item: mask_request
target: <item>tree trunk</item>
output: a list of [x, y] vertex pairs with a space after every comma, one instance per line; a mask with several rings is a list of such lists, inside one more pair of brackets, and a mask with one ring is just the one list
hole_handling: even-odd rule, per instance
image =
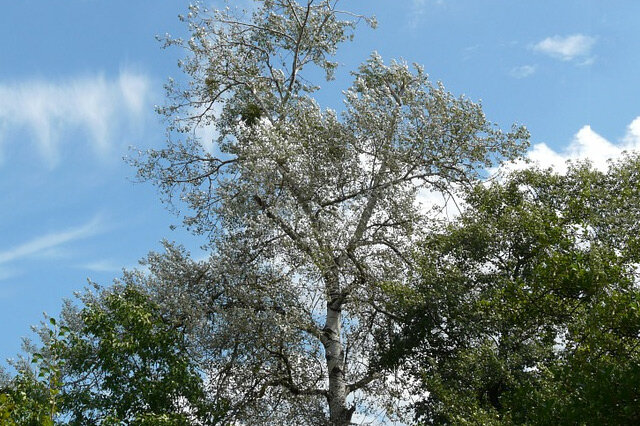
[[327, 313], [322, 342], [324, 347], [329, 378], [329, 384], [328, 399], [330, 415], [330, 426], [340, 426], [349, 425], [353, 412], [353, 408], [348, 408], [346, 402], [347, 392], [347, 388], [345, 380], [345, 364], [344, 349], [341, 334], [341, 310], [342, 300], [333, 297], [327, 304]]

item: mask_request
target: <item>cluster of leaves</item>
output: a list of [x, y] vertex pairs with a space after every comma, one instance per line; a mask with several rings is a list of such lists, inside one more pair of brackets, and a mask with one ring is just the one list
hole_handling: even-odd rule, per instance
[[62, 353], [67, 346], [70, 330], [67, 326], [59, 326], [54, 318], [49, 318], [47, 327], [42, 327], [40, 331], [44, 352], [34, 352], [34, 346], [26, 345], [32, 353], [31, 362], [23, 358], [13, 364], [19, 373], [14, 377], [4, 376], [0, 382], [0, 418], [6, 425], [54, 425], [54, 419], [58, 411], [58, 406], [62, 385], [62, 368], [65, 363]]
[[54, 319], [40, 331], [41, 336], [46, 336], [40, 352], [32, 354], [34, 368], [20, 370], [16, 376], [5, 384], [0, 403], [0, 412], [5, 424], [30, 425], [64, 424], [73, 425], [91, 424], [106, 425], [199, 425], [217, 424], [224, 408], [207, 401], [202, 375], [187, 354], [184, 336], [177, 327], [161, 315], [159, 308], [142, 289], [129, 284], [115, 286], [98, 294], [88, 293], [83, 295], [84, 306], [80, 310], [68, 304], [63, 316], [63, 325], [58, 327]]
[[419, 249], [420, 271], [414, 286], [388, 289], [394, 296], [391, 305], [404, 316], [404, 337], [399, 337], [383, 362], [410, 364], [428, 395], [416, 407], [418, 418], [429, 424], [634, 424], [640, 419], [640, 293], [637, 270], [640, 259], [637, 218], [640, 213], [640, 157], [634, 156], [612, 165], [606, 174], [585, 164], [573, 165], [565, 177], [548, 171], [528, 170], [512, 174], [505, 182], [479, 185], [467, 195], [468, 210], [444, 231], [430, 235]]
[[9, 426], [32, 426], [53, 425], [53, 418], [55, 414], [50, 403], [50, 389], [43, 383], [33, 376], [32, 372], [22, 371], [18, 375], [10, 380], [3, 383], [0, 389], [0, 423]]

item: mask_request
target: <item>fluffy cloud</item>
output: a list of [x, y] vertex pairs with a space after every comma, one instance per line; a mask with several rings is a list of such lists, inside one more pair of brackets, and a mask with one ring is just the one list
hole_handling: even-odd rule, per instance
[[[563, 174], [567, 172], [569, 161], [590, 161], [595, 168], [606, 172], [610, 160], [620, 159], [626, 151], [640, 151], [640, 115], [628, 125], [626, 133], [619, 143], [613, 143], [597, 133], [588, 125], [583, 126], [574, 136], [571, 142], [564, 149], [557, 151], [551, 148], [546, 143], [540, 143], [533, 145], [526, 155], [528, 162], [521, 161], [513, 163], [508, 163], [499, 168], [493, 168], [487, 171], [494, 177], [516, 170], [520, 170], [531, 167], [552, 168], [557, 172]], [[437, 191], [421, 190], [418, 195], [417, 203], [422, 209], [434, 213], [434, 217], [445, 219], [456, 218], [464, 208], [464, 202], [454, 194], [443, 194]]]
[[[575, 135], [572, 141], [565, 149], [557, 152], [544, 143], [535, 144], [526, 155], [533, 164], [545, 168], [551, 167], [561, 173], [567, 172], [567, 161], [589, 160], [597, 169], [606, 170], [608, 166], [608, 160], [614, 160], [620, 158], [625, 151], [640, 150], [640, 115], [627, 128], [627, 132], [619, 143], [614, 143], [606, 139], [597, 133], [588, 125], [583, 126]], [[508, 166], [509, 169], [520, 169], [528, 166], [523, 163]]]
[[55, 166], [59, 160], [60, 143], [71, 134], [78, 131], [83, 132], [97, 156], [103, 156], [112, 150], [112, 139], [118, 137], [124, 130], [138, 125], [147, 109], [147, 105], [150, 98], [150, 79], [143, 74], [124, 70], [114, 79], [108, 79], [101, 75], [80, 78], [59, 82], [52, 82], [40, 80], [30, 80], [9, 84], [0, 84], [0, 141], [4, 140], [5, 145], [9, 142], [7, 136], [12, 131], [26, 130], [34, 141], [40, 155], [49, 166]]
[[569, 61], [579, 57], [587, 60], [591, 53], [592, 48], [595, 43], [595, 38], [581, 34], [575, 34], [568, 36], [555, 36], [546, 38], [533, 46], [534, 50], [565, 61]]
[[623, 140], [624, 145], [628, 148], [625, 149], [640, 149], [640, 115], [628, 126], [626, 134]]

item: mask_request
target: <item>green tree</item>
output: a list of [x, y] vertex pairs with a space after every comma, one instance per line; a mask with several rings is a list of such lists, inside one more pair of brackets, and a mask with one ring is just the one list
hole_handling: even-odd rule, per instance
[[565, 176], [548, 171], [530, 170], [514, 173], [504, 181], [478, 185], [467, 194], [467, 210], [444, 231], [432, 233], [420, 246], [418, 257], [421, 271], [412, 285], [388, 287], [393, 302], [387, 308], [403, 319], [404, 329], [381, 361], [410, 365], [420, 383], [418, 390], [430, 392], [416, 407], [419, 420], [432, 424], [636, 424], [640, 418], [640, 291], [638, 287], [640, 194], [640, 158], [636, 154], [610, 166], [608, 172], [600, 172], [585, 164], [572, 164]]
[[122, 425], [210, 425], [219, 423], [225, 412], [225, 402], [209, 398], [201, 371], [187, 349], [185, 335], [178, 324], [173, 323], [150, 297], [137, 280], [142, 274], [126, 273], [124, 283], [118, 282], [112, 287], [82, 294], [82, 307], [67, 304], [62, 315], [61, 326], [52, 318], [38, 330], [42, 340], [40, 348], [30, 343], [26, 349], [32, 361], [32, 367], [23, 361], [15, 363], [19, 373], [3, 380], [0, 389], [0, 417], [3, 425]]
[[18, 373], [12, 377], [4, 371], [0, 380], [0, 419], [3, 425], [38, 426], [53, 426], [59, 411], [60, 394], [62, 389], [62, 370], [65, 362], [62, 355], [68, 340], [69, 330], [66, 326], [59, 327], [54, 318], [49, 318], [46, 324], [42, 324], [39, 333], [43, 343], [40, 352], [36, 352], [35, 347], [27, 342], [23, 345], [25, 350], [31, 355], [29, 359], [22, 357], [11, 363]]
[[203, 378], [186, 351], [185, 337], [175, 325], [162, 315], [156, 304], [135, 283], [129, 282], [125, 285], [118, 284], [95, 295], [88, 293], [83, 296], [84, 306], [79, 311], [67, 310], [65, 316], [66, 321], [81, 324], [71, 335], [63, 353], [65, 362], [61, 411], [71, 424], [185, 425], [198, 424], [216, 424], [222, 410], [206, 400]]
[[[348, 424], [355, 410], [365, 411], [368, 404], [383, 406], [396, 400], [402, 387], [387, 379], [374, 362], [381, 342], [388, 336], [392, 320], [379, 309], [384, 300], [382, 283], [404, 279], [414, 265], [408, 261], [413, 242], [430, 218], [416, 204], [419, 189], [450, 191], [476, 180], [487, 166], [523, 153], [528, 135], [522, 127], [505, 134], [487, 121], [480, 106], [464, 98], [455, 98], [439, 84], [431, 84], [422, 68], [395, 61], [386, 66], [376, 53], [353, 73], [354, 83], [345, 93], [345, 109], [341, 114], [321, 108], [312, 96], [320, 88], [311, 82], [319, 70], [331, 80], [337, 64], [330, 60], [340, 43], [351, 38], [356, 23], [364, 18], [336, 9], [336, 1], [262, 0], [249, 15], [232, 9], [209, 11], [195, 4], [184, 18], [192, 32], [188, 40], [168, 39], [165, 44], [182, 46], [188, 55], [181, 65], [189, 80], [185, 86], [168, 83], [168, 104], [159, 110], [168, 120], [169, 137], [166, 148], [147, 152], [135, 162], [141, 178], [156, 183], [170, 201], [178, 198], [190, 207], [184, 221], [193, 231], [210, 236], [214, 280], [209, 285], [219, 290], [210, 310], [217, 314], [202, 326], [209, 332], [210, 375], [235, 408], [235, 420], [259, 424]], [[216, 141], [200, 140], [198, 130], [209, 125], [220, 135]]]
[[10, 379], [3, 382], [0, 386], [0, 424], [10, 426], [34, 426], [53, 425], [53, 418], [56, 412], [52, 410], [50, 395], [50, 389], [29, 370], [21, 370], [18, 374]]

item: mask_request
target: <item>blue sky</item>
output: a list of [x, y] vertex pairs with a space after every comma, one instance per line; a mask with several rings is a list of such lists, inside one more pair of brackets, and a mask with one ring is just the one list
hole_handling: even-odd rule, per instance
[[[180, 220], [165, 209], [152, 185], [131, 183], [135, 171], [121, 160], [131, 145], [141, 149], [163, 146], [164, 130], [152, 107], [163, 102], [163, 84], [169, 76], [180, 77], [175, 64], [182, 52], [160, 49], [155, 34], [185, 35], [176, 15], [186, 12], [186, 1], [24, 0], [4, 3], [0, 17], [0, 285], [0, 359], [15, 355], [19, 348], [21, 336], [29, 335], [29, 326], [40, 321], [43, 312], [58, 313], [62, 299], [85, 286], [87, 277], [105, 285], [151, 250], [159, 250], [161, 238], [182, 242], [198, 256], [202, 240], [180, 229], [169, 229]], [[560, 165], [568, 158], [588, 158], [602, 166], [604, 158], [618, 156], [622, 150], [640, 147], [640, 31], [637, 24], [640, 2], [633, 0], [565, 0], [561, 1], [465, 0], [343, 0], [342, 8], [378, 16], [379, 28], [375, 31], [361, 27], [354, 42], [344, 46], [337, 57], [343, 65], [337, 79], [318, 97], [325, 106], [340, 108], [340, 91], [349, 85], [349, 73], [375, 49], [386, 59], [398, 58], [423, 64], [433, 80], [441, 80], [450, 91], [481, 101], [489, 118], [506, 128], [516, 121], [530, 128], [533, 146], [529, 156], [545, 165]]]

